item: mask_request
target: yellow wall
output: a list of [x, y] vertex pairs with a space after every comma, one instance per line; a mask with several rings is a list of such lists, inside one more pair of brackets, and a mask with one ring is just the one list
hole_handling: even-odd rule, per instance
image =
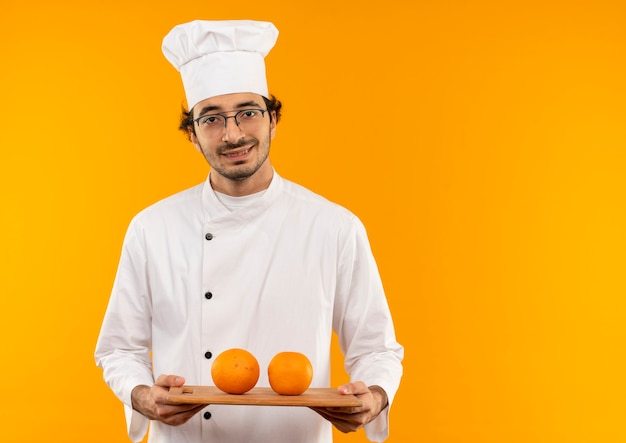
[[[626, 441], [625, 374], [626, 122], [626, 3], [618, 1], [588, 0], [342, 2], [337, 0], [260, 2], [70, 1], [5, 1], [0, 8], [0, 105], [2, 276], [0, 355], [2, 442], [126, 442], [122, 408], [104, 384], [92, 356], [127, 224], [135, 213], [152, 202], [203, 180], [208, 166], [175, 128], [183, 95], [179, 77], [160, 52], [160, 40], [174, 24], [198, 18], [248, 18], [274, 21], [282, 33], [267, 61], [271, 90], [286, 104], [273, 149], [274, 164], [281, 174], [350, 208], [364, 220], [386, 285], [399, 339], [406, 347], [405, 375], [392, 412], [390, 443], [615, 442]], [[366, 442], [361, 433], [337, 437], [338, 442]], [[334, 380], [343, 378], [338, 365]]]

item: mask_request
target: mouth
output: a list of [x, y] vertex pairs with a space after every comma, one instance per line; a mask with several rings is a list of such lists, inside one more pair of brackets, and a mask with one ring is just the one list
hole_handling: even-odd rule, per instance
[[227, 158], [233, 160], [240, 160], [246, 158], [252, 149], [252, 145], [251, 147], [240, 149], [230, 150], [226, 152], [223, 152], [222, 155]]

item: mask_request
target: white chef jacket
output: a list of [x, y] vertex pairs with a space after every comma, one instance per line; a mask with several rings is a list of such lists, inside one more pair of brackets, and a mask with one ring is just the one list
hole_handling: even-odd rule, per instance
[[[212, 385], [211, 362], [224, 350], [236, 347], [249, 350], [258, 360], [262, 371], [257, 386], [269, 386], [266, 367], [277, 352], [294, 351], [306, 354], [312, 362], [314, 375], [311, 387], [330, 387], [330, 343], [333, 329], [337, 334], [351, 380], [383, 387], [391, 405], [402, 374], [403, 348], [397, 341], [377, 267], [362, 223], [351, 212], [275, 174], [264, 194], [249, 205], [231, 212], [218, 199], [208, 181], [165, 199], [140, 212], [130, 223], [123, 245], [118, 271], [94, 355], [108, 385], [124, 404], [129, 435], [133, 441], [141, 441], [150, 422], [131, 408], [131, 390], [139, 384], [152, 385], [156, 376], [164, 373], [185, 376], [187, 385]], [[149, 443], [217, 443], [331, 443], [332, 425], [309, 408], [211, 405], [183, 425], [171, 426], [155, 421], [151, 423]], [[382, 441], [388, 436], [388, 408], [364, 428], [371, 441]]]

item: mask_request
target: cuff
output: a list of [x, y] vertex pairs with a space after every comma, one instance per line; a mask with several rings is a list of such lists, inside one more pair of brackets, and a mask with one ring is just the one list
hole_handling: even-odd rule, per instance
[[390, 405], [386, 406], [375, 419], [365, 425], [364, 429], [368, 439], [372, 442], [382, 442], [388, 438], [389, 432], [389, 413]]
[[127, 431], [130, 439], [134, 442], [141, 442], [143, 439], [148, 429], [149, 421], [147, 418], [135, 410], [131, 407], [125, 404], [124, 407], [127, 427]]

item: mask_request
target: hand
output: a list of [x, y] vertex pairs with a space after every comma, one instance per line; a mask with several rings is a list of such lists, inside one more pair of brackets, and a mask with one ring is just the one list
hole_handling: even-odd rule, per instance
[[185, 381], [184, 377], [173, 375], [160, 375], [152, 387], [141, 385], [135, 387], [131, 393], [132, 407], [150, 420], [156, 420], [170, 425], [177, 426], [185, 423], [198, 412], [208, 405], [201, 404], [172, 404], [165, 401], [170, 387], [179, 387], [184, 385]]
[[360, 382], [351, 383], [338, 387], [338, 391], [343, 394], [352, 394], [358, 397], [363, 403], [361, 407], [343, 407], [311, 408], [316, 412], [329, 421], [340, 431], [345, 433], [357, 431], [361, 427], [375, 419], [383, 409], [387, 406], [388, 402], [387, 396], [384, 390], [378, 386], [367, 387], [364, 382]]

